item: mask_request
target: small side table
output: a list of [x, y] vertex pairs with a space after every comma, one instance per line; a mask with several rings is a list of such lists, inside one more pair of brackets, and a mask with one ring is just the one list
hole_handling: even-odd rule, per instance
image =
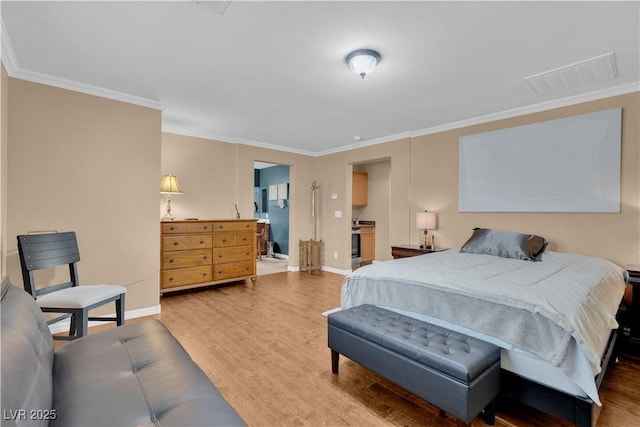
[[410, 257], [426, 254], [438, 252], [447, 250], [446, 248], [424, 249], [417, 245], [395, 245], [391, 247], [392, 255], [394, 259]]
[[626, 325], [623, 325], [624, 334], [625, 336], [624, 351], [640, 356], [640, 265], [627, 265], [626, 269], [627, 273], [628, 282], [632, 287], [632, 301], [631, 306], [627, 313]]

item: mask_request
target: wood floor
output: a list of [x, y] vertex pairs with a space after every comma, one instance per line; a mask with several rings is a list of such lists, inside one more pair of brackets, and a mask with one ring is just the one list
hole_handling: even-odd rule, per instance
[[[232, 405], [250, 426], [456, 426], [456, 420], [448, 415], [440, 415], [439, 410], [342, 356], [339, 375], [332, 374], [327, 338], [326, 319], [320, 313], [339, 305], [342, 276], [325, 272], [313, 275], [289, 272], [262, 276], [256, 282], [164, 296], [161, 301], [162, 314], [157, 317], [168, 327]], [[603, 405], [597, 426], [640, 426], [640, 360], [624, 355], [608, 374], [604, 384]], [[497, 413], [496, 426], [566, 426], [571, 424], [519, 405]], [[473, 426], [485, 426], [479, 416], [471, 422]]]

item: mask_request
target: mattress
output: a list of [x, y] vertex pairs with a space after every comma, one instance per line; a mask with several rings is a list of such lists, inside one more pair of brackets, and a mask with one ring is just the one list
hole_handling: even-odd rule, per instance
[[[504, 349], [503, 367], [525, 377], [574, 395], [588, 396], [596, 403], [600, 403], [594, 378], [600, 371], [600, 360], [612, 329], [618, 328], [615, 315], [625, 287], [622, 269], [606, 259], [546, 251], [539, 262], [524, 261], [487, 255], [471, 254], [450, 250], [416, 257], [377, 263], [358, 269], [346, 277], [342, 287], [341, 304], [342, 308], [368, 303], [378, 305], [435, 323], [493, 342]], [[544, 375], [540, 372], [541, 366], [546, 366]]]

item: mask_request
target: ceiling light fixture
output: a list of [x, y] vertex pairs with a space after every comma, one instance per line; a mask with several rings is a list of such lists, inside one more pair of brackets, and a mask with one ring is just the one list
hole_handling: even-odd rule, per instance
[[380, 54], [376, 51], [369, 49], [360, 49], [351, 53], [346, 57], [346, 61], [352, 71], [363, 79], [367, 75], [373, 71], [381, 59]]

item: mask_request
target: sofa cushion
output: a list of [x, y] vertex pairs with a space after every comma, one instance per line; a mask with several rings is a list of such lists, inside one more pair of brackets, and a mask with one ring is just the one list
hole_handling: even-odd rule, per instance
[[49, 421], [42, 411], [51, 409], [52, 389], [53, 341], [47, 324], [34, 299], [21, 288], [11, 285], [7, 279], [2, 281], [0, 314], [1, 318], [1, 386], [2, 426], [16, 425], [17, 421], [24, 425], [47, 425]]
[[157, 320], [150, 320], [127, 324], [122, 327], [106, 330], [66, 344], [56, 352], [54, 362], [54, 387], [53, 404], [57, 411], [57, 418], [50, 424], [54, 426], [93, 425], [115, 426], [126, 425], [174, 425], [189, 426], [216, 425], [233, 426], [245, 424], [169, 331]]

